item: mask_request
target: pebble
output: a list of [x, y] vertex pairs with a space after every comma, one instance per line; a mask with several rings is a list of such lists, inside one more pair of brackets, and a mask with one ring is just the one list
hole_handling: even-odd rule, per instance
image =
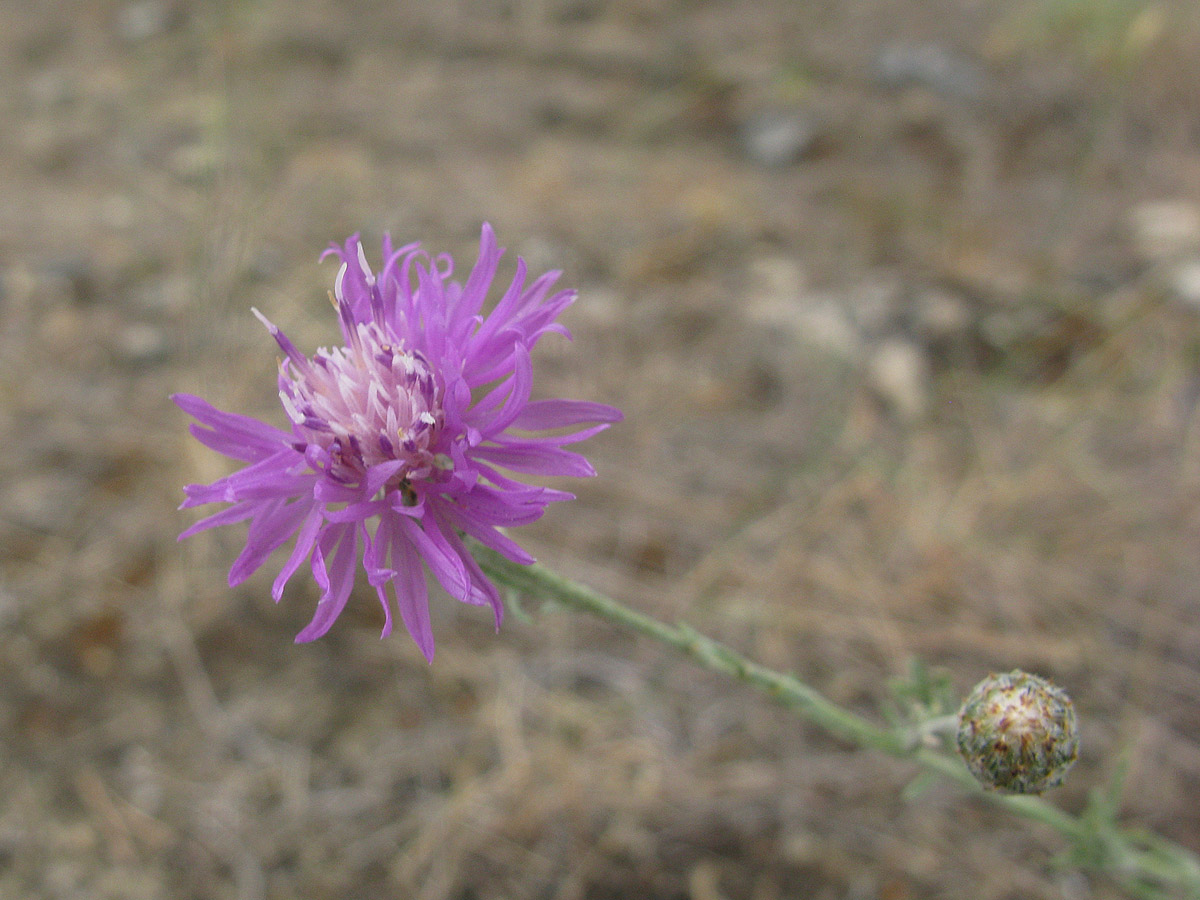
[[[160, 764], [149, 750], [138, 743], [127, 748], [122, 755], [120, 762], [120, 775], [122, 787], [134, 804], [141, 810], [151, 815], [157, 815], [161, 808], [165, 794]], [[143, 720], [149, 721], [153, 719], [154, 709], [147, 709]]]
[[929, 367], [921, 351], [912, 343], [902, 338], [892, 337], [881, 342], [871, 358], [868, 368], [868, 383], [881, 400], [905, 422], [910, 422], [920, 417], [928, 407], [928, 395]]
[[124, 327], [117, 335], [114, 349], [123, 362], [135, 365], [145, 365], [164, 361], [169, 355], [169, 346], [165, 335], [161, 329], [147, 323], [133, 323]]
[[1170, 288], [1175, 297], [1196, 312], [1200, 312], [1200, 258], [1193, 258], [1184, 262], [1177, 267], [1171, 277], [1169, 283]]
[[141, 42], [163, 34], [176, 24], [180, 17], [180, 11], [174, 5], [158, 0], [136, 0], [125, 4], [118, 12], [114, 24], [117, 35], [122, 39], [131, 43]]
[[861, 349], [861, 337], [843, 306], [834, 298], [810, 303], [796, 319], [796, 334], [805, 342], [824, 351], [845, 359], [851, 359], [857, 356]]
[[195, 296], [197, 289], [191, 277], [181, 273], [174, 272], [149, 279], [139, 284], [127, 293], [127, 298], [131, 306], [137, 310], [154, 316], [164, 313], [176, 314], [184, 310]]
[[81, 305], [86, 305], [98, 299], [99, 291], [99, 278], [95, 267], [88, 258], [64, 258], [48, 263], [38, 274], [39, 288], [44, 297], [54, 302], [63, 302]]
[[56, 70], [45, 70], [33, 74], [25, 83], [25, 96], [30, 109], [38, 113], [45, 113], [69, 106], [78, 96], [77, 87], [66, 73]]
[[847, 297], [847, 303], [857, 325], [866, 334], [873, 337], [879, 337], [895, 328], [900, 314], [900, 309], [903, 298], [903, 285], [901, 280], [884, 276], [858, 284], [851, 289]]
[[168, 155], [166, 162], [167, 169], [174, 175], [185, 182], [198, 183], [206, 181], [218, 171], [221, 161], [219, 149], [210, 143], [196, 142], [184, 144], [173, 149]]
[[883, 49], [876, 59], [874, 68], [877, 81], [886, 88], [901, 89], [917, 86], [925, 87], [941, 95], [962, 100], [976, 99], [982, 94], [986, 81], [984, 71], [973, 62], [937, 44], [924, 43], [920, 44], [895, 44]]
[[806, 282], [805, 272], [798, 262], [791, 258], [781, 256], [777, 257], [758, 257], [750, 262], [749, 271], [752, 292], [756, 299], [769, 300], [775, 298], [796, 299], [804, 293]]
[[1168, 200], [1143, 203], [1133, 209], [1130, 216], [1132, 237], [1137, 249], [1144, 259], [1153, 262], [1175, 259], [1200, 250], [1200, 207], [1193, 203], [1181, 200]]
[[137, 209], [131, 196], [124, 193], [112, 193], [105, 197], [99, 205], [99, 219], [107, 227], [117, 230], [129, 229], [138, 224]]
[[806, 287], [803, 269], [794, 261], [786, 258], [762, 258], [754, 261], [750, 266], [751, 289], [746, 308], [748, 320], [772, 332], [787, 335], [790, 339], [843, 358], [854, 358], [860, 350], [860, 334], [844, 303], [840, 298], [813, 292]]
[[16, 596], [0, 583], [0, 628], [9, 627], [18, 621], [21, 610], [21, 606]]
[[969, 331], [971, 324], [971, 316], [965, 304], [959, 297], [939, 289], [932, 289], [919, 294], [915, 299], [913, 307], [913, 329], [918, 336], [927, 341], [939, 343], [960, 339]]
[[738, 132], [741, 149], [746, 158], [759, 165], [772, 168], [781, 168], [799, 161], [813, 146], [819, 132], [812, 120], [799, 113], [788, 111], [765, 111], [753, 115], [743, 122]]
[[64, 471], [49, 472], [32, 472], [10, 482], [0, 494], [0, 499], [8, 521], [22, 528], [44, 533], [66, 534], [75, 521], [81, 507], [88, 495], [88, 488], [83, 478], [71, 475]]

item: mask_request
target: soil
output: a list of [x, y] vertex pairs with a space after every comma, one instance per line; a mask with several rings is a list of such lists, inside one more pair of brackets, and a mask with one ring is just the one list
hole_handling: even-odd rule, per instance
[[796, 3], [779, 0], [461, 0], [457, 2], [85, 0], [5, 4], [0, 53], [0, 684], [0, 897], [276, 900], [342, 898], [1041, 899], [1125, 897], [1109, 879], [1057, 863], [1065, 841], [943, 783], [914, 789], [915, 766], [847, 745], [661, 647], [561, 609], [530, 609], [495, 632], [485, 611], [437, 598], [432, 666], [403, 633], [381, 641], [374, 593], [365, 590], [324, 640], [295, 646], [318, 592], [298, 577], [279, 606], [270, 601], [271, 566], [232, 590], [225, 575], [245, 535], [235, 527], [176, 543], [196, 513], [177, 511], [183, 485], [224, 475], [228, 462], [193, 442], [167, 395], [182, 390], [279, 424], [274, 346], [248, 310], [257, 306], [308, 351], [337, 337], [326, 299], [335, 268], [318, 253], [357, 230], [374, 249], [385, 232], [451, 254], [467, 272], [485, 219], [515, 257], [581, 291], [565, 320], [575, 338], [539, 347], [536, 393], [613, 402], [627, 419], [586, 446], [599, 475], [517, 537], [544, 563], [664, 619], [685, 621], [876, 720], [919, 658], [960, 696], [989, 671], [1023, 668], [1051, 678], [1072, 694], [1083, 728], [1081, 761], [1051, 800], [1074, 813], [1124, 772], [1119, 816], [1200, 852], [1200, 442], [1200, 106], [1199, 19], [1191, 3], [1065, 0]]

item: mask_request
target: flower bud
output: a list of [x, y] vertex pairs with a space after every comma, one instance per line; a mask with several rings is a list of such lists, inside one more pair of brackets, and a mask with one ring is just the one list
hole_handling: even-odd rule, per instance
[[1003, 674], [991, 674], [971, 691], [960, 710], [956, 744], [971, 773], [985, 786], [1005, 793], [1036, 794], [1060, 784], [1078, 756], [1078, 728], [1071, 700], [1064, 691], [1041, 677], [1016, 670]]

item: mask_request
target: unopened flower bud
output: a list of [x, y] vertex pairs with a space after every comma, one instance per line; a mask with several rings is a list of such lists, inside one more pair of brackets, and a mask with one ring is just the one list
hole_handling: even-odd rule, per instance
[[1005, 793], [1036, 794], [1060, 784], [1078, 756], [1078, 728], [1071, 700], [1064, 691], [1043, 678], [1017, 670], [1007, 673], [990, 675], [971, 691], [960, 710], [956, 744], [971, 773], [984, 785]]

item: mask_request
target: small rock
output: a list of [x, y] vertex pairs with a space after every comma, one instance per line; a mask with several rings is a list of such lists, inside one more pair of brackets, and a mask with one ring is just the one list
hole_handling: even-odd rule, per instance
[[937, 343], [956, 340], [964, 336], [970, 328], [971, 316], [964, 302], [958, 297], [942, 290], [934, 289], [920, 294], [915, 300], [913, 311], [913, 327], [916, 334], [926, 341]]
[[548, 6], [552, 7], [547, 11], [555, 22], [563, 24], [585, 23], [592, 21], [602, 14], [605, 4], [598, 0], [562, 0], [562, 2]]
[[845, 306], [839, 299], [811, 292], [805, 287], [805, 276], [801, 267], [792, 260], [784, 258], [764, 258], [753, 261], [750, 268], [751, 288], [746, 307], [746, 316], [749, 321], [771, 332], [787, 335], [790, 339], [843, 358], [851, 358], [857, 354], [860, 344], [858, 331]]
[[160, 362], [168, 357], [169, 347], [166, 337], [160, 329], [147, 323], [132, 323], [118, 333], [114, 349], [124, 362], [135, 365], [143, 365]]
[[120, 193], [112, 193], [105, 197], [99, 205], [99, 213], [100, 219], [105, 226], [117, 230], [123, 230], [131, 228], [138, 222], [136, 205], [128, 194]]
[[1049, 324], [1045, 310], [1026, 304], [1001, 305], [981, 317], [979, 324], [980, 335], [986, 345], [995, 350], [1006, 354], [1014, 349], [1027, 345], [1032, 338], [1046, 330]]
[[813, 306], [805, 317], [803, 332], [808, 340], [821, 348], [839, 355], [847, 359], [857, 356], [861, 348], [861, 336], [842, 307], [834, 302], [828, 302], [822, 305]]
[[40, 117], [29, 117], [20, 122], [16, 131], [18, 144], [23, 157], [38, 170], [45, 173], [58, 173], [75, 166], [86, 153], [84, 143], [73, 130], [59, 122]]
[[35, 72], [26, 83], [26, 98], [30, 108], [34, 111], [42, 113], [66, 107], [76, 99], [78, 92], [76, 86], [64, 72], [53, 70]]
[[913, 302], [909, 324], [911, 334], [921, 347], [932, 367], [941, 368], [967, 365], [977, 361], [976, 324], [972, 311], [961, 297], [940, 289], [931, 289], [917, 294]]
[[37, 320], [35, 334], [37, 339], [53, 353], [70, 353], [89, 337], [90, 331], [85, 314], [78, 310], [67, 305], [56, 304], [48, 305]]
[[[122, 787], [139, 809], [155, 816], [161, 808], [165, 792], [161, 769], [155, 756], [143, 746], [139, 744], [127, 748], [122, 754], [119, 771]], [[143, 719], [147, 721], [154, 721], [153, 709], [146, 709]]]
[[983, 70], [971, 61], [936, 44], [898, 44], [886, 47], [875, 60], [875, 76], [882, 86], [895, 90], [918, 86], [924, 87], [944, 96], [962, 100], [976, 99], [982, 94], [986, 79]]
[[1200, 208], [1190, 202], [1177, 200], [1144, 203], [1136, 207], [1131, 213], [1131, 226], [1132, 236], [1138, 250], [1145, 259], [1155, 262], [1176, 258], [1200, 250]]
[[98, 299], [99, 287], [96, 269], [88, 258], [66, 258], [51, 262], [44, 267], [39, 274], [39, 287], [44, 297], [53, 301], [84, 305], [91, 303]]
[[834, 298], [823, 300], [810, 300], [794, 318], [794, 328], [797, 338], [808, 344], [821, 350], [846, 359], [851, 359], [858, 355], [861, 348], [860, 335], [843, 306]]
[[770, 302], [781, 299], [793, 302], [805, 294], [806, 278], [804, 270], [793, 258], [779, 257], [759, 257], [752, 260], [749, 265], [751, 305], [761, 302]]
[[900, 338], [889, 338], [880, 344], [873, 355], [868, 368], [869, 384], [883, 402], [905, 421], [913, 421], [923, 414], [928, 404], [928, 365], [920, 350], [912, 343]]
[[590, 327], [605, 329], [615, 329], [625, 321], [625, 310], [627, 306], [619, 294], [604, 286], [598, 284], [580, 289], [580, 300], [570, 309], [571, 321], [585, 323]]
[[196, 293], [196, 288], [191, 277], [180, 273], [174, 272], [145, 280], [124, 293], [125, 298], [133, 309], [141, 313], [148, 313], [152, 318], [164, 313], [175, 314], [184, 310]]
[[31, 472], [10, 481], [0, 493], [6, 520], [20, 527], [38, 532], [67, 534], [88, 496], [88, 488], [83, 480], [64, 471], [48, 472]]
[[775, 334], [783, 334], [798, 342], [849, 360], [856, 356], [860, 348], [860, 335], [842, 305], [834, 299], [820, 300], [811, 298], [802, 304], [781, 300], [757, 302], [748, 311], [748, 320]]
[[0, 627], [10, 626], [18, 620], [21, 612], [21, 605], [16, 596], [0, 582]]
[[817, 137], [817, 128], [811, 120], [795, 112], [777, 111], [759, 112], [747, 119], [739, 129], [739, 140], [744, 155], [751, 161], [759, 165], [775, 168], [784, 167], [800, 160], [813, 146]]
[[211, 144], [199, 142], [182, 144], [174, 149], [167, 156], [166, 165], [169, 171], [183, 181], [194, 183], [203, 182], [212, 177], [218, 170], [221, 160], [218, 148]]
[[157, 36], [164, 33], [178, 23], [180, 16], [180, 10], [172, 4], [158, 0], [137, 0], [125, 4], [118, 12], [114, 23], [117, 35], [122, 39], [131, 43], [137, 43]]
[[1195, 311], [1200, 313], [1200, 259], [1190, 259], [1177, 267], [1171, 277], [1169, 283], [1172, 292], [1177, 298]]
[[859, 328], [869, 336], [879, 337], [895, 328], [900, 315], [900, 309], [903, 296], [903, 285], [899, 280], [884, 276], [857, 285], [851, 289], [847, 297], [847, 304]]

